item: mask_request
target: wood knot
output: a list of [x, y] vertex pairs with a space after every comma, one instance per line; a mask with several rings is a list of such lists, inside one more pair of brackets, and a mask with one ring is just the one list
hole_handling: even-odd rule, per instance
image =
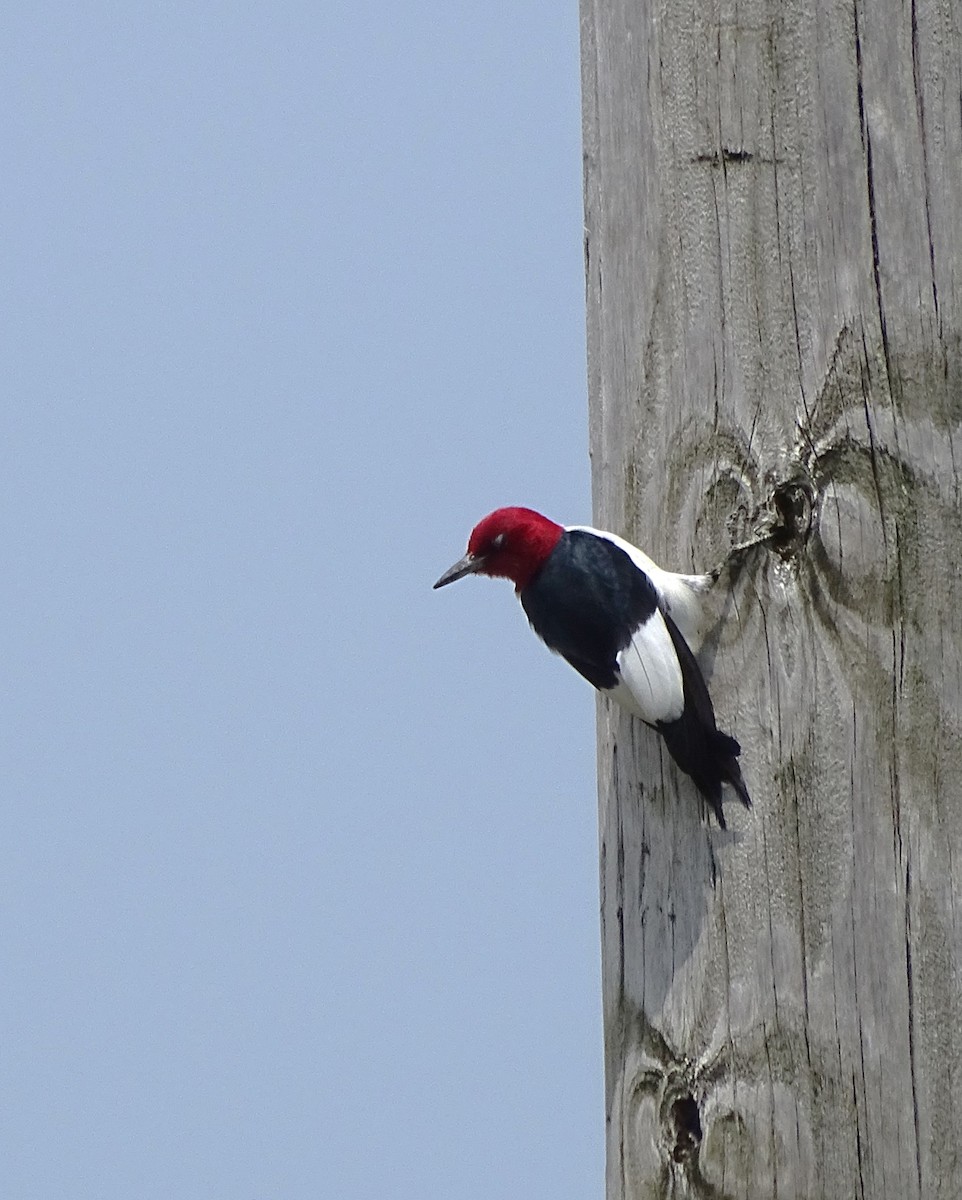
[[675, 1099], [670, 1110], [673, 1142], [671, 1152], [672, 1159], [678, 1163], [687, 1163], [694, 1157], [703, 1136], [698, 1106], [693, 1096], [689, 1093]]
[[741, 522], [748, 527], [749, 537], [731, 546], [727, 560], [712, 570], [711, 575], [716, 581], [726, 568], [735, 571], [739, 569], [746, 553], [759, 547], [767, 547], [785, 561], [799, 557], [812, 531], [815, 518], [816, 492], [813, 484], [807, 476], [795, 475], [778, 483], [769, 482], [764, 501]]
[[809, 535], [812, 525], [814, 501], [814, 491], [810, 481], [800, 478], [795, 478], [776, 484], [772, 494], [773, 522], [768, 536], [772, 549], [784, 559], [792, 558], [800, 552]]

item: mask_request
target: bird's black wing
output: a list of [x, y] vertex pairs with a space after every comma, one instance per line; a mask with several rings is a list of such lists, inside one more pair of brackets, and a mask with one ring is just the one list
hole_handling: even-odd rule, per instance
[[619, 680], [617, 660], [619, 652], [629, 645], [636, 630], [656, 612], [658, 596], [648, 576], [614, 543], [583, 530], [567, 530], [535, 578], [522, 589], [519, 597], [533, 629], [549, 648], [562, 656], [597, 689], [615, 688]]

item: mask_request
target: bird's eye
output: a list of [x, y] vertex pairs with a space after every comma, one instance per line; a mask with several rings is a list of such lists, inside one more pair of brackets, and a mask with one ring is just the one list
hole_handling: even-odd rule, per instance
[[492, 540], [491, 545], [493, 550], [499, 550], [504, 547], [506, 540], [506, 536], [503, 532], [499, 534]]

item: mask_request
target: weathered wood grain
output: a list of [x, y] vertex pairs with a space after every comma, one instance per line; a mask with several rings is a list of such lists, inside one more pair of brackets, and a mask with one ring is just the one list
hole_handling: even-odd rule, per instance
[[704, 570], [759, 533], [769, 540], [732, 558], [716, 589], [716, 625], [703, 652], [721, 724], [741, 739], [754, 812], [729, 806], [730, 833], [705, 826], [687, 780], [679, 776], [654, 736], [612, 710], [600, 708], [599, 765], [609, 1200], [670, 1196], [905, 1199], [962, 1196], [962, 6], [958, 0], [739, 0], [582, 0], [587, 295], [595, 521], [631, 538], [667, 568]]

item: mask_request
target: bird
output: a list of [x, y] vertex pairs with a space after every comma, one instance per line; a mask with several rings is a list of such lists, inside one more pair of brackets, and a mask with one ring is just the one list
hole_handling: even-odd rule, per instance
[[699, 594], [711, 586], [712, 576], [677, 574], [663, 570], [638, 548], [617, 535], [587, 526], [562, 526], [528, 507], [502, 507], [484, 517], [471, 531], [466, 554], [437, 579], [435, 590], [471, 574], [511, 579], [530, 624], [539, 638], [597, 689], [658, 732], [675, 762], [693, 781], [723, 830], [722, 785], [728, 783], [746, 809], [752, 805], [737, 759], [742, 749], [734, 737], [718, 729], [709, 691], [689, 641], [697, 642], [702, 609]]

